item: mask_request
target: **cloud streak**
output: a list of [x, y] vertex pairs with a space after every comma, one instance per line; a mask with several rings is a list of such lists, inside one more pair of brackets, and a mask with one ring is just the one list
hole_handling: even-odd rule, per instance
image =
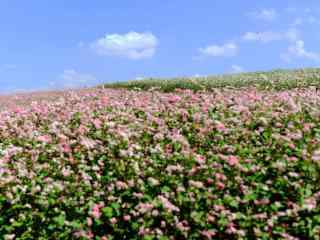
[[283, 32], [266, 31], [262, 32], [247, 32], [242, 36], [242, 40], [246, 41], [257, 42], [267, 43], [275, 41], [280, 41], [284, 40], [289, 41], [297, 41], [299, 37], [299, 31], [293, 28], [287, 31]]
[[248, 14], [249, 16], [258, 20], [262, 20], [267, 22], [271, 22], [277, 19], [278, 15], [278, 13], [273, 9], [260, 9], [262, 10], [252, 12]]
[[81, 73], [73, 69], [66, 69], [68, 70], [64, 70], [62, 74], [54, 81], [50, 82], [50, 87], [55, 88], [72, 88], [83, 87], [87, 86], [96, 80], [96, 79], [93, 75], [85, 73]]
[[151, 33], [146, 32], [146, 33], [130, 32], [122, 35], [120, 34], [114, 34], [106, 35], [103, 37], [98, 39], [93, 43], [91, 44], [91, 48], [98, 54], [104, 56], [113, 56], [126, 58], [132, 60], [136, 60], [152, 58], [154, 55], [159, 42], [156, 36]]
[[286, 61], [289, 62], [296, 58], [301, 58], [310, 60], [315, 61], [319, 61], [320, 59], [320, 54], [315, 52], [309, 51], [305, 49], [305, 44], [303, 40], [299, 40], [294, 43], [295, 44], [290, 45], [285, 53], [281, 54], [281, 58]]
[[232, 42], [221, 45], [215, 45], [215, 44], [207, 46], [207, 47], [198, 49], [200, 54], [202, 55], [200, 56], [215, 57], [232, 57], [238, 54], [239, 48], [237, 44], [233, 43], [230, 43]]

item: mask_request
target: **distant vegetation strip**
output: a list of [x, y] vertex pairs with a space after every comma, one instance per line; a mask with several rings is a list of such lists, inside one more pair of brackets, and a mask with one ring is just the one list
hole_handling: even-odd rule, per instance
[[211, 90], [217, 88], [238, 88], [255, 87], [262, 90], [284, 90], [296, 88], [304, 88], [313, 86], [319, 88], [320, 86], [320, 68], [306, 68], [308, 69], [286, 70], [276, 70], [265, 72], [257, 72], [234, 74], [217, 75], [213, 76], [197, 77], [186, 77], [167, 79], [153, 78], [149, 78], [141, 80], [134, 80], [123, 82], [108, 83], [101, 86], [103, 87], [108, 88], [114, 88], [137, 89], [144, 90], [157, 89], [161, 91], [168, 92], [178, 89], [205, 90]]

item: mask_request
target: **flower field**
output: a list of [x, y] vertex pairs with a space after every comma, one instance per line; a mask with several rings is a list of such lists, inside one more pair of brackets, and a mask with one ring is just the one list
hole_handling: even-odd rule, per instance
[[8, 105], [4, 99], [0, 103], [0, 239], [144, 239], [148, 240], [155, 239], [320, 239], [320, 93], [311, 87], [274, 91], [247, 87], [243, 89], [219, 89], [208, 91], [175, 90], [169, 93], [154, 91], [134, 91], [123, 89], [96, 89], [47, 94], [47, 99], [37, 94], [16, 96]]

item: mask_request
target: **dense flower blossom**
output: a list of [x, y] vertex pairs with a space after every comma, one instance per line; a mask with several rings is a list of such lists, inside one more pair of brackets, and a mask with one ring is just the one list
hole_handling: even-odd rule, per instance
[[0, 102], [0, 235], [5, 239], [167, 239], [316, 239], [320, 235], [319, 220], [320, 210], [319, 173], [320, 151], [320, 95], [311, 88], [276, 91], [260, 91], [253, 87], [244, 89], [214, 89], [207, 91], [178, 90], [173, 93], [166, 93], [155, 91], [139, 91], [107, 89], [90, 89], [42, 94], [38, 93], [9, 97], [10, 101]]

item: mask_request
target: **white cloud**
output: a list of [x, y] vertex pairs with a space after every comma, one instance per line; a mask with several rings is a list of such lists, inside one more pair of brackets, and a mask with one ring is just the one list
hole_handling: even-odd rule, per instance
[[245, 71], [243, 67], [238, 65], [232, 65], [231, 68], [230, 73], [241, 73]]
[[320, 24], [320, 20], [315, 17], [311, 15], [307, 15], [309, 16], [300, 17], [296, 17], [291, 25], [292, 26], [300, 26], [304, 24], [309, 24], [311, 25], [316, 24]]
[[210, 45], [204, 48], [200, 48], [199, 51], [202, 56], [221, 57], [231, 57], [237, 55], [239, 48], [235, 43], [227, 43], [223, 45]]
[[251, 16], [257, 19], [269, 22], [272, 21], [273, 21], [278, 17], [278, 13], [273, 9], [263, 9], [261, 10], [249, 13], [249, 16]]
[[248, 32], [243, 35], [242, 39], [248, 41], [257, 41], [261, 42], [266, 43], [273, 41], [282, 40], [283, 37], [282, 34], [276, 32], [268, 31], [266, 32]]
[[130, 59], [134, 60], [150, 58], [154, 56], [156, 49], [158, 45], [158, 39], [151, 33], [144, 33], [131, 32], [122, 35], [120, 34], [116, 34], [106, 35], [92, 43], [91, 46], [98, 54], [103, 55], [124, 57]]
[[64, 70], [64, 72], [54, 81], [53, 81], [50, 83], [51, 87], [58, 88], [68, 88], [83, 87], [87, 86], [91, 83], [97, 79], [93, 76], [94, 75], [84, 73], [80, 73], [73, 69], [67, 69], [69, 70]]
[[197, 73], [192, 76], [190, 77], [194, 78], [198, 78], [205, 77], [205, 76]]
[[147, 78], [143, 76], [142, 76], [138, 76], [134, 79], [137, 80], [143, 80]]
[[291, 61], [295, 58], [302, 58], [311, 60], [315, 61], [319, 61], [320, 59], [320, 54], [311, 51], [307, 51], [305, 48], [305, 44], [303, 40], [299, 40], [294, 43], [295, 44], [290, 45], [285, 53], [281, 54], [281, 58], [286, 61], [290, 62]]
[[259, 42], [266, 43], [274, 41], [286, 40], [289, 41], [295, 41], [297, 40], [299, 36], [299, 32], [296, 29], [292, 28], [285, 32], [276, 32], [272, 31], [258, 32], [249, 32], [245, 33], [242, 37], [243, 40], [248, 41], [254, 41]]

